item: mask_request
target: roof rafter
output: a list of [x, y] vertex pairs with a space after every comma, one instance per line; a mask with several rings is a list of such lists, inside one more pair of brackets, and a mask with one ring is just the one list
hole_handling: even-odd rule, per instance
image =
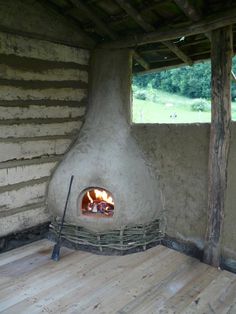
[[206, 17], [198, 22], [194, 22], [184, 26], [173, 26], [168, 28], [164, 27], [160, 28], [154, 32], [132, 36], [129, 36], [123, 39], [117, 41], [104, 43], [100, 45], [100, 47], [107, 48], [123, 48], [139, 46], [144, 45], [150, 43], [160, 42], [168, 40], [172, 40], [180, 37], [193, 35], [200, 34], [219, 28], [230, 25], [236, 23], [236, 7], [233, 7], [224, 11], [218, 12]]
[[[199, 21], [201, 18], [201, 13], [197, 11], [195, 7], [188, 1], [190, 0], [174, 0], [177, 5], [185, 14], [188, 17], [193, 21]], [[236, 82], [236, 76], [232, 69], [231, 71], [231, 77], [232, 81]], [[209, 40], [211, 43], [211, 33], [207, 32], [205, 35]]]
[[[195, 22], [197, 22], [201, 20], [202, 18], [202, 16], [200, 12], [187, 0], [174, 0], [177, 5], [185, 14], [189, 19]], [[207, 32], [205, 35], [209, 40], [210, 42], [211, 40], [211, 34]]]
[[[156, 29], [149, 23], [144, 20], [144, 19], [134, 7], [130, 5], [131, 4], [126, 1], [122, 0], [116, 0], [116, 1], [125, 11], [129, 16], [131, 16], [134, 21], [139, 25], [147, 32], [154, 32]], [[165, 42], [160, 42], [163, 44], [179, 58], [187, 64], [192, 66], [193, 62], [182, 50], [178, 48], [178, 46], [173, 43], [169, 41], [163, 41]]]
[[[113, 17], [107, 21], [106, 22], [108, 23], [108, 27], [115, 25], [118, 25], [126, 21], [129, 17], [129, 15], [125, 12], [121, 13], [123, 14], [120, 13], [116, 15], [111, 16]], [[140, 5], [138, 11], [147, 12], [149, 12], [156, 8], [158, 5], [165, 2], [164, 0], [149, 0], [147, 4], [146, 2], [146, 0], [144, 5], [140, 7]], [[87, 2], [90, 3], [90, 1]]]
[[201, 15], [193, 5], [187, 0], [174, 0], [178, 7], [183, 11], [185, 15], [191, 19], [191, 20], [196, 22], [200, 20], [201, 19]]
[[139, 55], [141, 54], [139, 54], [135, 51], [133, 51], [133, 56], [134, 58], [145, 70], [149, 70], [150, 68], [150, 66], [148, 62], [146, 62], [144, 58]]
[[[86, 15], [98, 28], [102, 33], [107, 35], [110, 39], [114, 40], [117, 38], [117, 34], [116, 36], [115, 32], [108, 28], [106, 24], [95, 14], [91, 8], [82, 1], [80, 0], [70, 0], [71, 2], [76, 8], [80, 9], [84, 10], [83, 11]], [[141, 56], [137, 53], [134, 53], [133, 56], [138, 63], [146, 70], [150, 69], [149, 68], [149, 65], [147, 61]]]
[[180, 49], [179, 50], [178, 46], [170, 41], [166, 41], [161, 43], [163, 44], [178, 57], [183, 61], [190, 66], [193, 65], [193, 60], [188, 56]]
[[[175, 69], [180, 67], [185, 66], [185, 63], [173, 63], [175, 64], [167, 65], [163, 65], [161, 68], [160, 66], [157, 68], [153, 67], [152, 69], [152, 66], [149, 70], [143, 71], [137, 71], [136, 74], [141, 75], [149, 74], [151, 73], [155, 73], [167, 70]], [[202, 62], [206, 60], [206, 58], [200, 58], [199, 60], [195, 61], [194, 60], [194, 64], [196, 64]]]
[[144, 19], [134, 7], [130, 5], [127, 1], [121, 0], [115, 0], [124, 10], [128, 15], [128, 16], [132, 17], [135, 22], [142, 27], [145, 31], [150, 32], [155, 31], [155, 28], [150, 24], [144, 20]]
[[146, 70], [148, 70], [150, 67], [148, 62], [137, 52], [136, 51], [133, 55], [134, 59]]
[[110, 30], [104, 22], [95, 14], [91, 8], [82, 1], [80, 0], [70, 0], [73, 5], [77, 8], [82, 10], [87, 17], [95, 24], [102, 33], [107, 35], [113, 40], [115, 40], [117, 37], [114, 32]]

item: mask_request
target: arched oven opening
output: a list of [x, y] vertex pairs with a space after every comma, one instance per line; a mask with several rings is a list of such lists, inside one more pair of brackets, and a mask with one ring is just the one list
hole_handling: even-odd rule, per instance
[[103, 189], [99, 188], [91, 188], [84, 191], [82, 198], [81, 207], [81, 211], [83, 215], [91, 216], [104, 217], [112, 217], [114, 213], [114, 201], [112, 196], [111, 193]]

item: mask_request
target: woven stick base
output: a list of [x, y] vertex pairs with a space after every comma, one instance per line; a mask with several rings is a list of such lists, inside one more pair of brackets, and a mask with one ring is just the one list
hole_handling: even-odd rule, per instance
[[[76, 249], [90, 251], [96, 253], [110, 255], [123, 255], [145, 250], [156, 245], [160, 244], [161, 240], [163, 236], [159, 227], [159, 220], [156, 220], [148, 224], [129, 226], [125, 226], [117, 230], [111, 230], [104, 232], [93, 232], [83, 227], [67, 223], [64, 223], [62, 233], [63, 245]], [[50, 226], [50, 239], [56, 239], [58, 234], [60, 221], [55, 219]]]

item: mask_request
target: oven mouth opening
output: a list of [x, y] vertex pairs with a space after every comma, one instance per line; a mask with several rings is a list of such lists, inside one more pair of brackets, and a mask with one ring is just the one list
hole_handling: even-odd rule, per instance
[[115, 205], [114, 200], [111, 193], [108, 191], [102, 188], [97, 187], [95, 188], [91, 188], [87, 189], [82, 193], [81, 210], [82, 215], [84, 215], [94, 217], [100, 217], [109, 218], [113, 217]]

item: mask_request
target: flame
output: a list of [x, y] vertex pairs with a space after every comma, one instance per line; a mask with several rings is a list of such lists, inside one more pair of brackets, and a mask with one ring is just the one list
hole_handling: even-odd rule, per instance
[[[112, 205], [114, 205], [114, 202], [111, 196], [109, 196], [107, 192], [104, 190], [102, 190], [94, 189], [95, 197], [96, 200], [99, 200], [104, 201]], [[94, 203], [94, 201], [89, 191], [87, 193], [88, 200], [89, 198], [90, 203]]]
[[88, 197], [90, 202], [93, 203], [93, 200], [88, 190], [87, 194], [87, 198]]
[[110, 204], [114, 205], [114, 204], [113, 200], [111, 196], [110, 195], [109, 197], [107, 192], [103, 190], [104, 191], [101, 191], [97, 189], [94, 190], [96, 198], [99, 199], [100, 199]]
[[103, 190], [104, 191], [101, 191], [97, 189], [94, 190], [96, 198], [99, 199], [100, 199], [110, 204], [114, 205], [114, 204], [113, 200], [111, 196], [108, 196], [107, 192]]

